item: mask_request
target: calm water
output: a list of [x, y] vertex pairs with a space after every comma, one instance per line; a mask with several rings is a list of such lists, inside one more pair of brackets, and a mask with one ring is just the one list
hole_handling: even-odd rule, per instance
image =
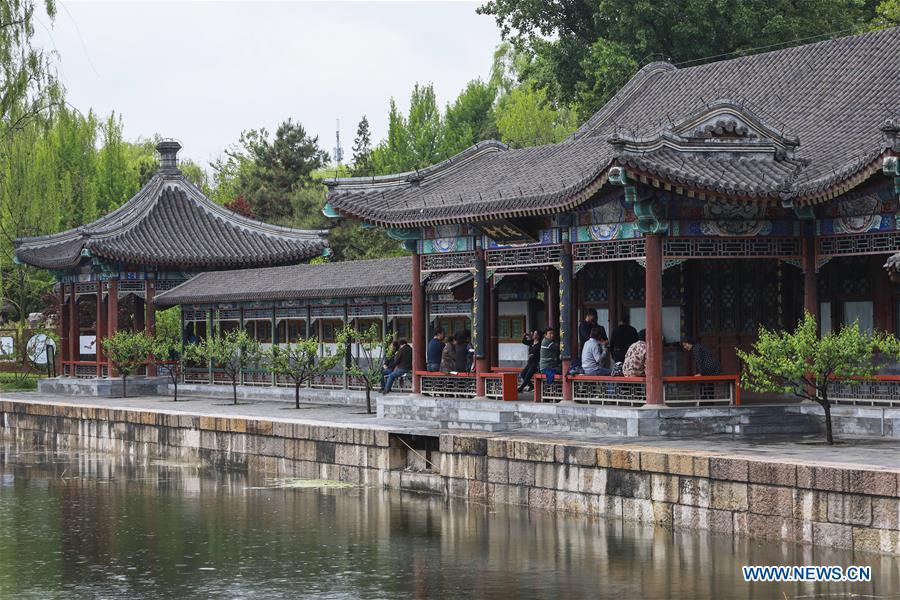
[[[552, 515], [513, 507], [489, 508], [419, 495], [355, 488], [267, 489], [273, 482], [257, 477], [176, 463], [142, 463], [102, 454], [59, 454], [0, 446], [0, 597], [82, 597], [133, 598], [188, 597], [443, 598], [459, 597], [620, 598], [747, 598], [840, 597], [849, 592], [864, 596], [898, 598], [900, 563], [893, 559], [791, 545], [757, 543], [704, 534], [679, 534], [612, 521]], [[740, 578], [741, 564], [865, 564], [873, 566], [873, 583], [804, 585], [744, 584]]]

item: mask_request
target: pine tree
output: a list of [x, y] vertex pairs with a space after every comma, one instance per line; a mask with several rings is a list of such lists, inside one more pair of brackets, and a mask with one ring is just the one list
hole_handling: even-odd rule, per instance
[[364, 115], [358, 124], [357, 133], [352, 149], [353, 153], [352, 157], [353, 159], [352, 174], [355, 176], [373, 175], [372, 170], [371, 153], [372, 154], [370, 126], [367, 117]]

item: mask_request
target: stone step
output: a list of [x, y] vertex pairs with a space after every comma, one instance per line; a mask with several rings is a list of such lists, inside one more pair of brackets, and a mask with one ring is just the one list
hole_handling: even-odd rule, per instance
[[512, 430], [518, 428], [514, 423], [506, 422], [462, 421], [455, 421], [451, 420], [447, 421], [441, 420], [439, 426], [443, 429], [451, 429], [474, 430], [490, 432], [503, 432]]
[[487, 409], [482, 409], [466, 408], [460, 407], [457, 412], [457, 419], [460, 421], [474, 421], [487, 422], [506, 423], [516, 421], [516, 414], [512, 411], [503, 411]]
[[782, 434], [814, 434], [819, 432], [818, 428], [816, 424], [811, 422], [805, 423], [785, 423], [781, 424], [777, 423], [743, 424], [734, 426], [734, 433], [740, 435]]

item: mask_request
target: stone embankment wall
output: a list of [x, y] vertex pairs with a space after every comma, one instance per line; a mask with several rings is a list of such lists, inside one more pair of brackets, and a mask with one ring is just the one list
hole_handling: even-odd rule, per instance
[[900, 469], [881, 469], [735, 457], [708, 452], [673, 451], [633, 446], [608, 446], [529, 439], [508, 434], [441, 434], [438, 442], [415, 436], [396, 435], [385, 430], [237, 417], [211, 417], [177, 413], [0, 401], [0, 432], [4, 438], [26, 444], [132, 453], [148, 458], [198, 459], [218, 465], [258, 470], [278, 476], [318, 478], [465, 497], [477, 502], [517, 504], [539, 509], [565, 511], [651, 523], [670, 528], [697, 530], [900, 555]]

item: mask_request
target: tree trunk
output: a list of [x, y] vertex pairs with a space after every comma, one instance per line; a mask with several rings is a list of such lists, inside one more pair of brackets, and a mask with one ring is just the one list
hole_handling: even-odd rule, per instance
[[123, 375], [122, 377], [123, 385], [123, 392], [122, 397], [125, 398], [127, 397], [127, 375]]
[[819, 402], [823, 408], [825, 417], [826, 437], [828, 445], [833, 445], [834, 441], [833, 438], [832, 423], [830, 407], [830, 401], [828, 400], [827, 393], [825, 392]]
[[178, 402], [178, 379], [177, 375], [176, 375], [173, 380], [174, 390], [174, 402]]
[[237, 385], [236, 379], [232, 379], [233, 395], [233, 405], [237, 405], [238, 404], [237, 395], [236, 391]]
[[372, 414], [371, 405], [371, 386], [367, 385], [366, 388], [366, 400], [367, 414]]
[[298, 409], [300, 408], [299, 389], [300, 391], [300, 382], [298, 381], [299, 382], [295, 382], [295, 408]]

